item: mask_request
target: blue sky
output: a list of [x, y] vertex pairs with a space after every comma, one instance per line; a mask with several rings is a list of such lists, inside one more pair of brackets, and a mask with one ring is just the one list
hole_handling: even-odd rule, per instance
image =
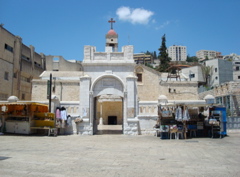
[[124, 45], [134, 45], [134, 52], [137, 53], [148, 51], [158, 51], [161, 44], [161, 37], [166, 34], [166, 46], [179, 45], [187, 46], [187, 51], [190, 56], [195, 56], [197, 50], [213, 50], [221, 52], [224, 56], [234, 52], [240, 55], [240, 0], [173, 0], [169, 1], [163, 0], [68, 0], [0, 0], [0, 23], [4, 24], [5, 28], [15, 35], [21, 36], [25, 45], [33, 45], [37, 53], [43, 53], [46, 55], [60, 55], [67, 59], [83, 60], [83, 45], [89, 45], [96, 46], [98, 52], [103, 52], [105, 47], [105, 36], [110, 28], [109, 19], [112, 18], [117, 22], [112, 26], [119, 36], [119, 52]]

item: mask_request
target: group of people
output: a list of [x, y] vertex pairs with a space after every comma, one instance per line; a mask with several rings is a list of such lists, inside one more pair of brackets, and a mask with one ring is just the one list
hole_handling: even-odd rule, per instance
[[56, 127], [61, 128], [65, 128], [65, 126], [67, 126], [71, 125], [71, 116], [67, 114], [67, 111], [65, 107], [57, 107], [56, 110], [55, 114], [56, 116]]

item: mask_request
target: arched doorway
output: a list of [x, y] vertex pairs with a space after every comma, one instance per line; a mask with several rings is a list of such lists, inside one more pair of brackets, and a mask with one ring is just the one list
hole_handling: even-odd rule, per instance
[[102, 96], [98, 96], [95, 100], [95, 109], [96, 113], [94, 118], [96, 122], [96, 126], [95, 134], [122, 134], [123, 116], [123, 98], [115, 95], [100, 95]]
[[91, 112], [92, 112], [91, 120], [93, 127], [93, 134], [118, 134], [123, 133], [124, 117], [124, 85], [122, 81], [119, 77], [112, 75], [103, 75], [96, 79], [93, 83], [91, 89], [93, 95], [92, 100]]

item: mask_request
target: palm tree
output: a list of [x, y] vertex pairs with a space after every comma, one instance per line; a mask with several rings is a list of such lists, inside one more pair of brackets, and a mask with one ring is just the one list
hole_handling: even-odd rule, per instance
[[205, 81], [205, 86], [209, 86], [210, 84], [210, 79], [213, 73], [213, 66], [208, 66], [202, 65], [202, 71], [203, 77]]

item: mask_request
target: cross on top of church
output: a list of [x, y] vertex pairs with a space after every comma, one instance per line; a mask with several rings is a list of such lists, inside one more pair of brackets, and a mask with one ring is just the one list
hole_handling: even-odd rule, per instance
[[113, 29], [113, 23], [115, 23], [115, 22], [112, 17], [108, 22], [111, 23], [111, 29]]

